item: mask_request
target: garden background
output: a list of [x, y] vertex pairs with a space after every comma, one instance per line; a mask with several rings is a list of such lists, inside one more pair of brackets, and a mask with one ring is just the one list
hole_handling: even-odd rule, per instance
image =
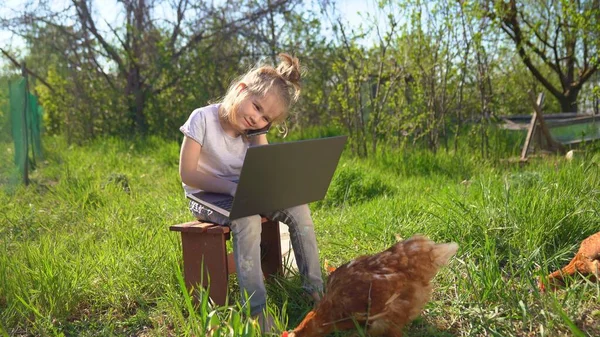
[[[456, 241], [460, 247], [456, 259], [436, 277], [434, 297], [420, 318], [405, 329], [407, 336], [600, 336], [599, 285], [578, 277], [556, 293], [541, 294], [537, 288], [537, 278], [569, 262], [582, 239], [599, 230], [599, 156], [595, 142], [577, 146], [573, 161], [560, 154], [536, 152], [525, 164], [517, 161], [526, 133], [502, 129], [504, 115], [532, 115], [535, 94], [545, 93], [544, 113], [599, 114], [598, 45], [600, 41], [600, 1], [376, 1], [350, 23], [338, 9], [344, 2], [283, 0], [206, 2], [129, 0], [117, 2], [107, 11], [103, 2], [73, 1], [7, 5], [0, 18], [0, 27], [20, 42], [0, 46], [4, 63], [0, 76], [0, 333], [6, 335], [120, 335], [153, 336], [176, 335], [252, 335], [257, 328], [233, 299], [239, 298], [232, 278], [232, 306], [216, 308], [205, 303], [194, 309], [182, 284], [179, 238], [167, 226], [190, 220], [177, 171], [181, 125], [192, 110], [222, 96], [232, 79], [259, 62], [276, 63], [279, 51], [296, 55], [306, 69], [302, 97], [287, 122], [291, 133], [283, 140], [274, 129], [269, 138], [275, 142], [342, 134], [351, 136], [325, 200], [311, 204], [322, 261], [335, 266], [360, 255], [381, 251], [399, 239], [421, 232], [438, 241]], [[42, 151], [31, 168], [29, 185], [24, 185], [15, 161], [7, 87], [24, 73], [42, 108]], [[270, 306], [281, 329], [292, 329], [310, 308], [295, 275], [269, 284]]]

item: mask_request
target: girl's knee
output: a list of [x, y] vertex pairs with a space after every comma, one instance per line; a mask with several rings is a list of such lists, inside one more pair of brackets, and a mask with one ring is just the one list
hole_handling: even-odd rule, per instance
[[296, 223], [301, 225], [305, 225], [312, 226], [313, 224], [310, 211], [309, 206], [305, 204], [286, 209], [287, 215], [291, 218], [291, 222]]
[[249, 216], [231, 221], [230, 227], [232, 231], [234, 236], [236, 235], [260, 235], [262, 230], [261, 217], [262, 216], [256, 215]]
[[291, 235], [294, 240], [299, 237], [314, 238], [315, 236], [315, 232], [313, 220], [312, 220], [308, 206], [298, 206], [285, 211], [290, 219], [286, 224], [288, 225], [289, 229]]

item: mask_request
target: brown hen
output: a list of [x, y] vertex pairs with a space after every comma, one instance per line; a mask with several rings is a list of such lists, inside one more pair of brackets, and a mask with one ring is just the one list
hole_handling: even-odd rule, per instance
[[440, 267], [447, 264], [459, 247], [456, 243], [437, 244], [423, 236], [415, 236], [407, 240], [398, 242], [388, 249], [375, 255], [360, 257], [339, 267], [329, 275], [325, 295], [315, 309], [307, 314], [303, 321], [290, 333], [284, 332], [283, 336], [296, 337], [312, 337], [323, 336], [335, 330], [349, 330], [366, 324], [368, 335], [375, 336], [384, 334], [391, 337], [402, 336], [402, 327], [418, 316], [430, 298], [432, 291], [431, 281]]
[[547, 284], [552, 290], [556, 290], [560, 286], [564, 285], [564, 278], [568, 275], [572, 275], [578, 272], [584, 275], [591, 275], [590, 280], [598, 280], [599, 275], [600, 251], [600, 231], [583, 240], [577, 253], [567, 266], [548, 275], [545, 280], [540, 278], [538, 285], [543, 293], [546, 289]]

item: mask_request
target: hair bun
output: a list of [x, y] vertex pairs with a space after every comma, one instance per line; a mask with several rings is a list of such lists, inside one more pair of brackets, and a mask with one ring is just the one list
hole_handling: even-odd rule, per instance
[[301, 69], [300, 64], [298, 58], [291, 56], [286, 53], [281, 53], [278, 55], [281, 61], [281, 62], [276, 69], [280, 76], [285, 80], [289, 82], [294, 88], [296, 92], [294, 95], [295, 99], [297, 99], [299, 95], [300, 91]]
[[280, 53], [279, 58], [281, 59], [281, 63], [277, 67], [277, 71], [284, 79], [293, 83], [299, 83], [301, 78], [301, 73], [300, 66], [298, 58], [289, 55], [285, 53]]

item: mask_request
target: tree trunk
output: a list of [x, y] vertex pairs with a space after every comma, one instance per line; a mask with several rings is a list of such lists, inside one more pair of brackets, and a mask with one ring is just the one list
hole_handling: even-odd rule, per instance
[[131, 124], [131, 131], [143, 134], [147, 131], [147, 120], [144, 113], [145, 99], [145, 95], [140, 78], [139, 70], [134, 66], [129, 73], [126, 90], [126, 94], [128, 98], [129, 120]]
[[567, 93], [569, 94], [561, 96], [559, 98], [559, 102], [561, 106], [561, 112], [578, 112], [578, 107], [577, 98], [580, 90], [576, 90], [572, 89]]

